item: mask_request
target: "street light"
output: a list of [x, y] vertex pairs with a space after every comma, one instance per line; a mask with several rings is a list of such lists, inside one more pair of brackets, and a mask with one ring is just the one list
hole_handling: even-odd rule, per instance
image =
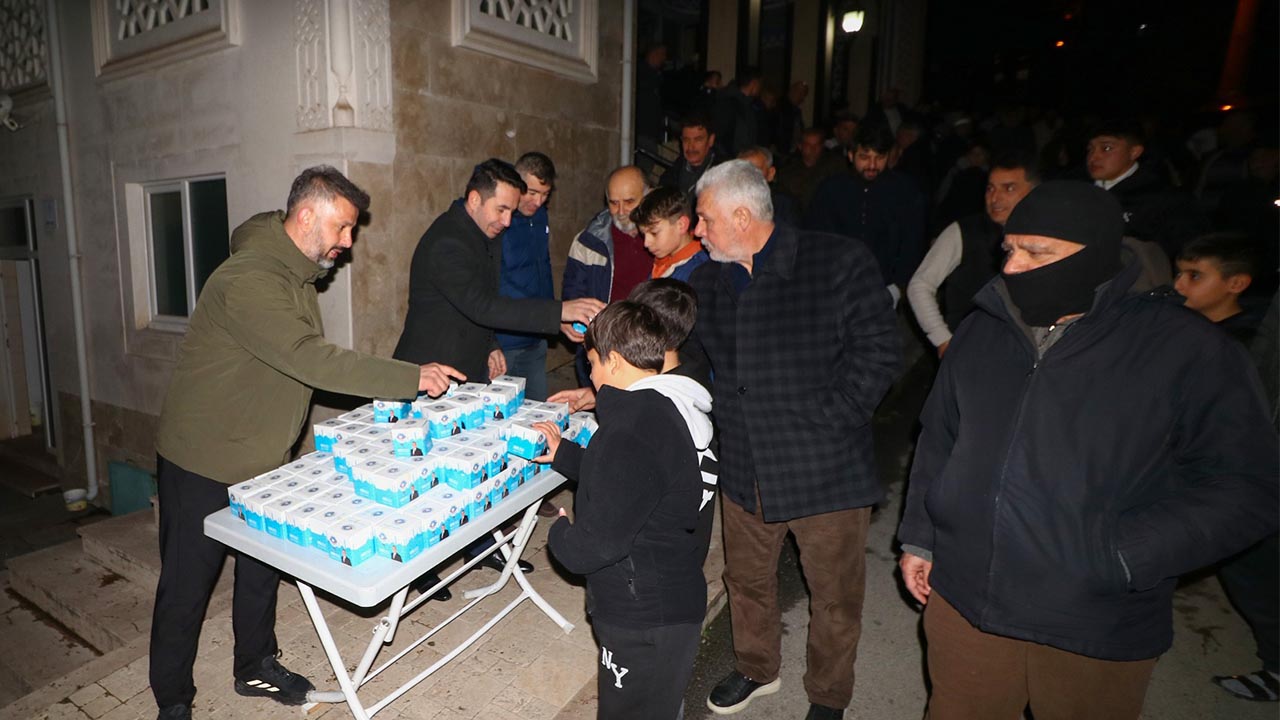
[[859, 10], [853, 10], [843, 14], [841, 26], [843, 31], [850, 34], [859, 32], [862, 29], [865, 18], [865, 11]]

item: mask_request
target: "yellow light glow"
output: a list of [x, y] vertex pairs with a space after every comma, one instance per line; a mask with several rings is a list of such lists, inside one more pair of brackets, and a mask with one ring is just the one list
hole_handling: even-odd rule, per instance
[[1233, 105], [1229, 104], [1225, 104], [1220, 107], [1220, 110], [1224, 112], [1229, 111], [1233, 109]]
[[865, 11], [857, 10], [847, 12], [843, 15], [841, 27], [845, 33], [854, 33], [858, 32], [862, 29], [865, 19]]

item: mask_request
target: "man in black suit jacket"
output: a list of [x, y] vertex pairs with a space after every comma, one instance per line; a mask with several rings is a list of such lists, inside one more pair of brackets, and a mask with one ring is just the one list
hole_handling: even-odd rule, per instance
[[500, 160], [490, 159], [476, 166], [463, 196], [433, 222], [420, 240], [411, 261], [409, 301], [405, 325], [393, 356], [398, 360], [418, 357], [447, 358], [473, 382], [482, 382], [506, 372], [505, 359], [495, 338], [494, 330], [549, 334], [562, 330], [575, 343], [583, 338], [571, 329], [572, 322], [587, 323], [604, 305], [589, 298], [561, 302], [551, 299], [508, 299], [499, 294], [502, 236], [526, 186], [514, 167]]
[[698, 234], [715, 262], [702, 265], [690, 279], [698, 295], [697, 322], [687, 352], [708, 362], [714, 374], [714, 407], [721, 438], [720, 467], [728, 590], [737, 668], [712, 691], [707, 703], [720, 713], [737, 712], [755, 696], [778, 690], [781, 624], [776, 589], [777, 559], [788, 530], [795, 535], [812, 598], [805, 686], [811, 705], [808, 718], [840, 718], [851, 698], [865, 578], [865, 545], [871, 507], [884, 497], [872, 456], [871, 415], [901, 368], [901, 352], [891, 300], [873, 255], [860, 240], [774, 225], [769, 189], [760, 172], [747, 161], [732, 161], [708, 170], [698, 185]]

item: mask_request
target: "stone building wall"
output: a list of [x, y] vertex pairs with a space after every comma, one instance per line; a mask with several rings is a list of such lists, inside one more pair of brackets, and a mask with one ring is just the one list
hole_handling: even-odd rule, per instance
[[392, 0], [391, 15], [396, 149], [393, 164], [352, 163], [351, 177], [371, 192], [371, 223], [361, 231], [351, 265], [355, 348], [373, 353], [390, 354], [399, 336], [407, 306], [408, 264], [420, 236], [462, 191], [474, 165], [491, 156], [513, 161], [525, 151], [536, 150], [550, 155], [558, 170], [556, 189], [549, 207], [552, 236], [551, 256], [558, 289], [570, 241], [592, 216], [604, 208], [604, 179], [618, 163], [621, 82], [622, 2], [599, 2], [599, 80], [586, 83], [469, 49], [450, 46], [450, 0]]
[[[80, 238], [92, 406], [103, 504], [108, 503], [107, 463], [120, 459], [153, 471], [156, 424], [183, 335], [180, 330], [150, 328], [138, 318], [137, 222], [129, 203], [130, 189], [139, 183], [208, 174], [226, 174], [229, 223], [233, 228], [255, 213], [283, 207], [290, 181], [301, 168], [324, 162], [338, 166], [372, 195], [371, 220], [360, 232], [351, 257], [334, 273], [320, 299], [328, 337], [339, 344], [386, 356], [396, 344], [407, 304], [407, 266], [417, 240], [428, 224], [460, 194], [473, 164], [492, 155], [512, 160], [526, 150], [539, 149], [555, 159], [561, 176], [551, 209], [552, 257], [558, 282], [572, 235], [603, 205], [603, 178], [617, 162], [621, 79], [621, 3], [599, 3], [599, 81], [582, 82], [450, 44], [451, 0], [350, 0], [356, 90], [365, 94], [372, 54], [371, 32], [389, 21], [392, 119], [365, 120], [365, 96], [352, 97], [358, 112], [352, 127], [335, 127], [330, 112], [337, 95], [325, 51], [325, 13], [335, 2], [223, 0], [236, 16], [237, 41], [190, 54], [155, 56], [122, 72], [99, 71], [103, 59], [94, 52], [94, 0], [58, 2], [66, 82], [75, 206]], [[20, 93], [15, 113], [24, 126], [18, 133], [0, 132], [0, 197], [22, 195], [57, 204], [57, 223], [37, 227], [59, 460], [66, 488], [84, 485], [84, 456], [60, 178], [52, 97], [48, 85]], [[0, 0], [44, 11], [39, 0]], [[307, 71], [320, 78], [316, 87], [301, 89]], [[303, 56], [318, 47], [312, 66], [304, 67]]]

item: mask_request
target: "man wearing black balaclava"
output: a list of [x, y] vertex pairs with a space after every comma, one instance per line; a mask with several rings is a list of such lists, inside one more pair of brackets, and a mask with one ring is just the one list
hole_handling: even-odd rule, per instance
[[1137, 720], [1155, 660], [1172, 645], [1172, 596], [1178, 577], [1238, 551], [1277, 529], [1279, 449], [1253, 366], [1231, 338], [1169, 297], [1134, 292], [1139, 265], [1121, 260], [1122, 210], [1108, 192], [1084, 183], [1049, 181], [1021, 200], [1006, 222], [1004, 271], [974, 296], [976, 309], [958, 326], [926, 406], [898, 537], [903, 547], [900, 563], [906, 588], [925, 608], [931, 720], [1019, 718], [1029, 704], [1038, 717], [1086, 717], [1099, 720]]

